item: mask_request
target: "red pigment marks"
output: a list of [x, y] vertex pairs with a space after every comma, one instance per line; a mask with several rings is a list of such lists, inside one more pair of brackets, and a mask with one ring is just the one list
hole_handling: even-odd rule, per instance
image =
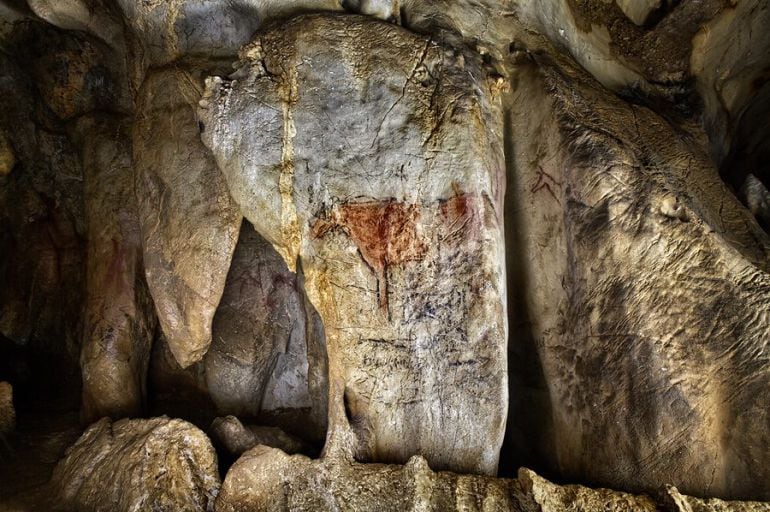
[[[338, 228], [342, 229], [356, 245], [363, 259], [376, 275], [378, 287], [378, 300], [380, 308], [386, 310], [388, 305], [387, 273], [390, 266], [423, 259], [429, 247], [421, 230], [421, 205], [388, 200], [338, 204], [322, 218], [316, 219], [311, 227], [314, 238], [323, 237], [328, 231]], [[468, 194], [457, 193], [454, 197], [434, 203], [431, 208], [437, 210], [441, 220], [435, 227], [443, 240], [462, 239], [472, 235], [478, 228], [476, 199]]]
[[397, 265], [408, 261], [421, 259], [428, 248], [418, 233], [418, 226], [420, 218], [420, 207], [415, 204], [407, 204], [391, 200], [341, 204], [334, 207], [329, 220], [317, 219], [312, 228], [315, 237], [322, 237], [328, 230], [340, 227], [353, 240], [367, 265], [372, 269], [377, 278], [378, 286], [379, 306], [383, 309], [387, 309], [387, 270], [390, 265]]

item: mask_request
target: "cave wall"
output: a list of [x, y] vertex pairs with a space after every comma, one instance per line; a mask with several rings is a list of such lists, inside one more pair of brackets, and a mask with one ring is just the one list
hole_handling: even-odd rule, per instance
[[[770, 58], [767, 2], [700, 0], [634, 2], [597, 0], [501, 1], [168, 1], [33, 0], [1, 2], [0, 113], [0, 329], [9, 380], [39, 397], [79, 396], [81, 421], [172, 414], [207, 428], [215, 416], [233, 415], [253, 424], [277, 427], [322, 451], [323, 469], [341, 479], [334, 462], [404, 464], [419, 454], [433, 470], [509, 477], [525, 464], [555, 479], [647, 493], [671, 483], [690, 495], [769, 500], [766, 342], [770, 337], [770, 175], [767, 167]], [[259, 455], [266, 466], [285, 462], [272, 452]]]

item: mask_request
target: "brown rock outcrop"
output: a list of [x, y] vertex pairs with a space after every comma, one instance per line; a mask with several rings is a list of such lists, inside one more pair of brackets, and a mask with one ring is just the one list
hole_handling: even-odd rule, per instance
[[770, 238], [725, 186], [708, 155], [707, 143], [698, 128], [675, 118], [667, 120], [642, 107], [606, 95], [595, 82], [567, 64], [536, 58], [513, 69], [507, 135], [509, 152], [508, 239], [517, 246], [518, 260], [509, 266], [512, 278], [526, 283], [526, 288], [510, 288], [518, 303], [512, 315], [529, 319], [512, 333], [511, 344], [532, 336], [548, 388], [547, 399], [554, 425], [542, 447], [556, 450], [550, 465], [567, 478], [620, 489], [651, 490], [671, 482], [685, 492], [734, 498], [770, 497], [768, 465], [770, 442], [767, 419], [770, 368], [765, 348], [770, 332]]
[[122, 420], [112, 423], [105, 418], [91, 426], [67, 452], [54, 471], [51, 483], [53, 498], [51, 505], [55, 509], [68, 510], [117, 512], [135, 510], [184, 511], [206, 511], [211, 509], [220, 485], [217, 467], [217, 457], [207, 437], [198, 429], [184, 421], [161, 417], [147, 420]]
[[770, 510], [767, 504], [752, 502], [726, 502], [719, 500], [704, 500], [682, 495], [673, 487], [661, 491], [659, 499], [644, 495], [636, 495], [604, 489], [594, 489], [577, 485], [559, 486], [524, 468], [519, 471], [517, 480], [432, 471], [423, 457], [415, 456], [404, 465], [360, 464], [337, 460], [314, 461], [299, 455], [289, 456], [276, 449], [260, 446], [245, 453], [228, 472], [216, 502], [216, 512], [305, 510], [324, 511], [376, 511], [381, 512], [411, 510], [450, 512], [454, 511], [547, 512], [655, 512], [663, 509], [672, 512], [757, 512]]
[[81, 415], [87, 424], [105, 416], [116, 418], [139, 415], [144, 411], [146, 400], [146, 377], [155, 322], [151, 302], [143, 277], [141, 243], [134, 191], [133, 170], [128, 141], [128, 127], [124, 119], [96, 118], [83, 117], [79, 120], [77, 128], [84, 166], [88, 231], [87, 292], [84, 335], [80, 358], [83, 381]]
[[134, 125], [133, 150], [146, 276], [161, 326], [171, 351], [183, 369], [203, 358], [211, 342], [211, 324], [222, 294], [231, 258], [236, 245], [241, 218], [227, 191], [226, 185], [210, 153], [201, 143], [195, 109], [202, 85], [194, 74], [176, 68], [155, 72], [146, 78], [139, 93], [138, 120]]
[[0, 435], [3, 435], [13, 431], [16, 425], [16, 415], [13, 400], [13, 389], [10, 383], [3, 381], [0, 384]]
[[215, 419], [210, 428], [211, 434], [215, 442], [224, 447], [228, 454], [237, 457], [258, 445], [262, 445], [278, 449], [288, 454], [307, 453], [309, 447], [301, 440], [286, 433], [279, 428], [253, 425], [244, 426], [236, 416], [228, 416]]

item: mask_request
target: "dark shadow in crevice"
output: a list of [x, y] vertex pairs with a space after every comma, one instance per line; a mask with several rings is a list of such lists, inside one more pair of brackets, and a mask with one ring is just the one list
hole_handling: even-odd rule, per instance
[[156, 336], [148, 376], [148, 394], [151, 416], [167, 415], [188, 420], [209, 434], [218, 452], [223, 476], [238, 455], [227, 451], [210, 426], [216, 417], [235, 416], [247, 430], [251, 427], [276, 427], [308, 448], [300, 452], [312, 457], [319, 454], [326, 436], [328, 409], [328, 366], [325, 334], [320, 316], [308, 299], [304, 289], [304, 272], [299, 261], [296, 273], [290, 272], [283, 260], [270, 243], [258, 234], [250, 223], [244, 220], [228, 273], [223, 295], [213, 321], [212, 343], [202, 361], [182, 370], [176, 362], [162, 335]]
[[551, 402], [547, 384], [541, 363], [536, 340], [532, 330], [531, 312], [527, 308], [527, 297], [529, 282], [527, 272], [523, 226], [521, 220], [522, 213], [515, 196], [517, 173], [514, 160], [514, 141], [510, 129], [511, 115], [506, 111], [504, 126], [504, 146], [507, 180], [505, 203], [505, 214], [507, 293], [509, 332], [508, 351], [509, 404], [505, 437], [502, 448], [498, 474], [502, 477], [515, 477], [519, 467], [527, 467], [547, 477], [552, 477], [554, 468], [549, 467], [549, 461], [553, 460], [552, 449], [553, 436]]
[[721, 176], [745, 206], [750, 210], [764, 230], [770, 234], [770, 122], [770, 75], [764, 80], [754, 84], [754, 97], [741, 114], [731, 138], [732, 142], [730, 151], [720, 167]]

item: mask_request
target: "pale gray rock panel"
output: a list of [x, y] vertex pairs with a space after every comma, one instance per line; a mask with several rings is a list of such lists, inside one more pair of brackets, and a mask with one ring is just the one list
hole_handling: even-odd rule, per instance
[[326, 449], [329, 453], [350, 452], [365, 460], [405, 461], [418, 452], [439, 468], [486, 473], [496, 472], [507, 407], [506, 337], [502, 226], [503, 169], [496, 81], [488, 77], [477, 56], [441, 46], [428, 38], [411, 34], [396, 26], [352, 16], [308, 16], [292, 20], [275, 31], [265, 33], [241, 51], [241, 67], [229, 81], [213, 77], [202, 102], [203, 140], [211, 148], [245, 217], [273, 244], [292, 270], [301, 259], [308, 296], [323, 320], [329, 354], [331, 431]]

